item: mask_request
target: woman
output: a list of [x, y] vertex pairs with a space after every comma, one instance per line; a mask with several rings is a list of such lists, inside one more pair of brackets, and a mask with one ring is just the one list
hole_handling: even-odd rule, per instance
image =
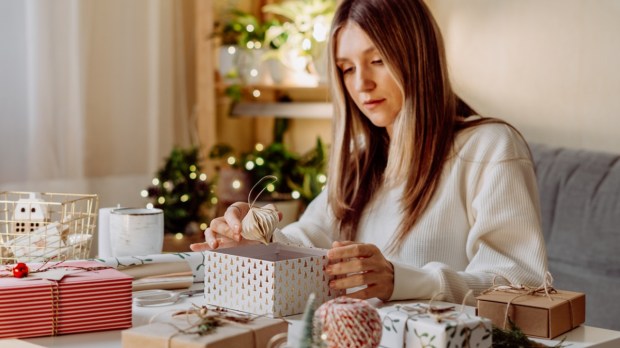
[[[445, 301], [460, 302], [470, 288], [477, 293], [491, 286], [495, 277], [519, 284], [541, 284], [546, 267], [546, 255], [541, 229], [535, 174], [527, 146], [518, 132], [504, 122], [472, 116], [473, 111], [454, 94], [449, 82], [443, 44], [438, 28], [425, 4], [418, 0], [344, 0], [335, 14], [330, 41], [330, 70], [335, 106], [334, 127], [327, 188], [310, 204], [300, 220], [275, 233], [275, 241], [330, 248], [328, 273], [343, 276], [330, 282], [330, 287], [348, 290], [349, 296], [360, 298], [378, 297], [383, 300], [428, 299], [440, 293]], [[224, 241], [240, 242], [240, 221], [249, 209], [247, 204], [239, 202], [230, 206], [223, 217], [214, 219], [205, 233], [207, 243], [192, 245], [193, 250], [216, 248]]]

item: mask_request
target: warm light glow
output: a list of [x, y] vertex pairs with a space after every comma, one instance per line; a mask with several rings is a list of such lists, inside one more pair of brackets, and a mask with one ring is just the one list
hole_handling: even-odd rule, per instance
[[260, 49], [262, 46], [261, 42], [257, 41], [255, 41], [255, 47], [256, 49]]
[[321, 187], [321, 191], [323, 191], [326, 187], [326, 185], [324, 185]]
[[232, 183], [232, 187], [237, 190], [240, 188], [241, 188], [241, 182], [238, 180], [234, 180]]
[[188, 194], [184, 194], [180, 197], [180, 201], [183, 202], [187, 202], [189, 200], [189, 196]]
[[312, 44], [310, 40], [307, 38], [305, 38], [302, 42], [302, 49], [306, 51], [310, 50], [312, 48]]
[[152, 203], [148, 203], [147, 205], [146, 203], [146, 208], [149, 209], [153, 209], [154, 207]]
[[191, 172], [189, 175], [190, 179], [195, 179], [197, 178], [197, 174], [195, 172]]
[[252, 24], [248, 24], [246, 27], [246, 31], [249, 32], [253, 32], [255, 28], [254, 27]]
[[260, 90], [256, 89], [255, 88], [252, 92], [252, 95], [256, 98], [260, 97], [261, 93]]
[[246, 45], [248, 49], [253, 49], [255, 45], [253, 41], [248, 41]]
[[206, 181], [207, 179], [207, 175], [205, 173], [201, 173], [199, 177], [200, 180], [202, 181]]
[[142, 190], [140, 194], [142, 198], [143, 197], [145, 198], [148, 197], [148, 191], [146, 190]]
[[246, 161], [245, 168], [248, 170], [252, 170], [255, 166], [254, 162], [250, 161], [248, 161], [247, 163]]
[[206, 222], [205, 224], [204, 222], [200, 224], [200, 229], [204, 231], [205, 230], [206, 230], [208, 226]]
[[176, 239], [179, 240], [183, 239], [183, 237], [184, 237], [182, 233], [176, 233], [175, 236]]
[[291, 194], [292, 198], [295, 199], [299, 199], [301, 195], [300, 194], [298, 191], [293, 191]]
[[227, 158], [227, 163], [230, 165], [234, 165], [236, 162], [236, 158], [232, 156], [231, 156]]
[[166, 200], [163, 196], [162, 196], [158, 198], [158, 203], [160, 204], [164, 204]]
[[264, 159], [260, 157], [257, 157], [255, 161], [256, 165], [261, 166], [264, 164]]
[[227, 51], [230, 55], [234, 55], [236, 52], [236, 48], [233, 46], [229, 46], [227, 50]]
[[264, 147], [263, 144], [259, 143], [256, 143], [255, 146], [256, 151], [263, 151]]
[[217, 205], [218, 201], [217, 197], [212, 197], [211, 199], [211, 203], [215, 205], [216, 203]]
[[274, 192], [275, 190], [275, 185], [274, 185], [270, 183], [270, 184], [267, 185], [266, 188], [268, 192]]
[[160, 182], [158, 178], [154, 178], [152, 181], [152, 184], [155, 186], [159, 185]]
[[196, 165], [190, 165], [189, 170], [192, 172], [196, 171], [197, 169]]
[[322, 174], [319, 174], [317, 177], [317, 181], [320, 183], [326, 183], [327, 179], [326, 175]]
[[313, 38], [318, 42], [322, 42], [326, 41], [329, 29], [329, 28], [322, 23], [319, 22], [314, 25], [313, 32]]
[[254, 77], [258, 76], [258, 70], [256, 69], [252, 69], [250, 70], [250, 74], [253, 78]]
[[171, 181], [167, 181], [163, 183], [163, 187], [167, 190], [171, 190], [173, 187], [173, 185]]

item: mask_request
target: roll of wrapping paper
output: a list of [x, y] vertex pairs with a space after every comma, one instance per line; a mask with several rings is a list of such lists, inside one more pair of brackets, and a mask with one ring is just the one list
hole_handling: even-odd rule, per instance
[[133, 277], [133, 290], [164, 289], [175, 289], [186, 288], [195, 282], [199, 283], [204, 281], [204, 255], [200, 252], [183, 252], [179, 253], [159, 254], [141, 256], [129, 256], [92, 259], [114, 268]]

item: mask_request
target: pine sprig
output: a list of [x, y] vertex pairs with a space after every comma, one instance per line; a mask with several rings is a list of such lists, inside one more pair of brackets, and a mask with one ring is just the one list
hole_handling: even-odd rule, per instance
[[502, 329], [493, 325], [492, 341], [493, 339], [492, 347], [497, 348], [545, 348], [549, 347], [556, 348], [561, 348], [565, 347], [563, 338], [561, 342], [554, 346], [548, 346], [530, 339], [508, 318], [509, 325], [509, 329]]

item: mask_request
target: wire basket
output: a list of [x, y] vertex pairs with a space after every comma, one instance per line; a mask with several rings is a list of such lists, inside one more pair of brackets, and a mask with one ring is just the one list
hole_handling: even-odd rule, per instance
[[13, 264], [19, 262], [43, 262], [51, 260], [87, 259], [89, 255], [97, 219], [98, 203], [98, 195], [79, 194], [22, 192], [13, 191], [9, 192], [0, 192], [0, 264]]

